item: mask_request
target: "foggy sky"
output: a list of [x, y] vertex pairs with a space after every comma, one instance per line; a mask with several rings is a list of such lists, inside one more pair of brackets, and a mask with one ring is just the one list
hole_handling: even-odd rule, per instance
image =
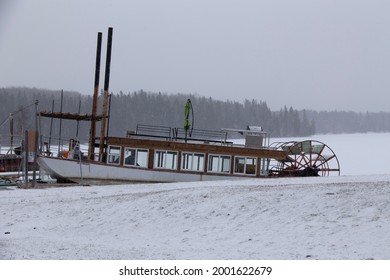
[[103, 79], [107, 33], [108, 27], [114, 27], [111, 72], [110, 91], [126, 93], [142, 89], [146, 91], [172, 93], [193, 93], [222, 100], [242, 101], [246, 99], [264, 100], [275, 111], [286, 105], [299, 109], [371, 111], [390, 111], [389, 95], [390, 87], [390, 0], [213, 0], [42, 0], [0, 0], [0, 87], [21, 86], [79, 91], [84, 94], [93, 94], [93, 88], [97, 32], [103, 32], [102, 64], [100, 84], [103, 88]]

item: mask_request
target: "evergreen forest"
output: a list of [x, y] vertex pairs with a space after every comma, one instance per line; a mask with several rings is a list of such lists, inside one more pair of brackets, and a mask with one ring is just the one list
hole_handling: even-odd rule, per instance
[[[257, 100], [246, 100], [242, 103], [235, 101], [222, 101], [197, 95], [181, 94], [151, 93], [141, 90], [136, 92], [126, 93], [120, 92], [110, 94], [110, 109], [109, 132], [110, 136], [124, 136], [128, 130], [135, 130], [137, 124], [148, 124], [175, 127], [184, 127], [184, 106], [188, 98], [192, 101], [194, 115], [194, 128], [198, 129], [217, 130], [225, 128], [245, 129], [248, 125], [255, 126], [260, 126], [273, 137], [309, 136], [314, 134], [333, 133], [384, 132], [390, 132], [390, 113], [385, 112], [371, 113], [336, 111], [328, 111], [298, 110], [286, 106], [277, 111], [272, 111], [267, 105], [265, 101]], [[33, 88], [14, 87], [12, 88], [0, 88], [0, 135], [5, 136], [10, 134], [10, 121], [12, 118], [12, 133], [22, 135], [23, 131], [34, 128], [38, 124], [43, 135], [48, 138], [51, 134], [51, 139], [56, 139], [60, 137], [65, 139], [74, 138], [87, 142], [89, 135], [90, 123], [85, 121], [63, 120], [42, 117], [35, 121], [35, 111], [64, 112], [91, 114], [92, 106], [92, 95], [82, 95], [76, 92], [64, 91], [61, 99], [61, 91], [57, 91]], [[102, 92], [99, 98], [98, 112], [101, 112]], [[38, 100], [38, 106], [33, 105]]]

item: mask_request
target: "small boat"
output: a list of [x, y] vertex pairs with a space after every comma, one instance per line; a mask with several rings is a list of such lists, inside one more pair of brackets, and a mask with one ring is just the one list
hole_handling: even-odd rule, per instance
[[16, 189], [17, 184], [14, 182], [10, 180], [6, 179], [2, 180], [0, 180], [0, 189], [8, 189], [6, 190]]
[[17, 154], [0, 154], [0, 174], [3, 172], [8, 172], [19, 171], [22, 160], [22, 156]]

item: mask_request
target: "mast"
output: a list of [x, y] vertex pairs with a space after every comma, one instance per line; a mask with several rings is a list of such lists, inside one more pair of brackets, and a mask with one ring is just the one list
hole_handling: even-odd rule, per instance
[[[62, 134], [61, 136], [62, 130], [62, 118], [60, 118], [59, 132], [59, 136], [58, 151], [58, 155], [60, 154], [62, 143], [62, 138], [61, 140]], [[63, 106], [63, 90], [61, 90], [61, 94], [60, 107], [60, 114], [62, 114]]]
[[102, 161], [104, 160], [104, 156], [105, 136], [107, 121], [108, 104], [109, 86], [110, 69], [112, 44], [113, 28], [109, 26], [108, 31], [107, 47], [106, 60], [105, 76], [104, 87], [104, 97], [103, 101], [102, 118], [101, 131], [100, 135], [99, 148], [99, 160]]

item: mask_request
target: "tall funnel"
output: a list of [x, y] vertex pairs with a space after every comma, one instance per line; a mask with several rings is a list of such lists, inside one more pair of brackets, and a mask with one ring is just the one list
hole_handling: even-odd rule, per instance
[[102, 118], [101, 132], [100, 136], [99, 147], [99, 160], [104, 160], [103, 153], [104, 155], [105, 137], [106, 130], [107, 124], [107, 120], [108, 106], [109, 84], [110, 72], [111, 54], [112, 44], [113, 28], [109, 26], [108, 33], [107, 45], [106, 62], [105, 76], [104, 87], [104, 97], [103, 101]]
[[97, 41], [96, 62], [95, 71], [94, 92], [93, 96], [92, 115], [90, 134], [88, 155], [89, 159], [93, 160], [94, 158], [94, 150], [96, 134], [96, 126], [97, 108], [98, 104], [99, 82], [100, 72], [101, 52], [102, 38], [102, 34], [100, 31], [98, 34]]

